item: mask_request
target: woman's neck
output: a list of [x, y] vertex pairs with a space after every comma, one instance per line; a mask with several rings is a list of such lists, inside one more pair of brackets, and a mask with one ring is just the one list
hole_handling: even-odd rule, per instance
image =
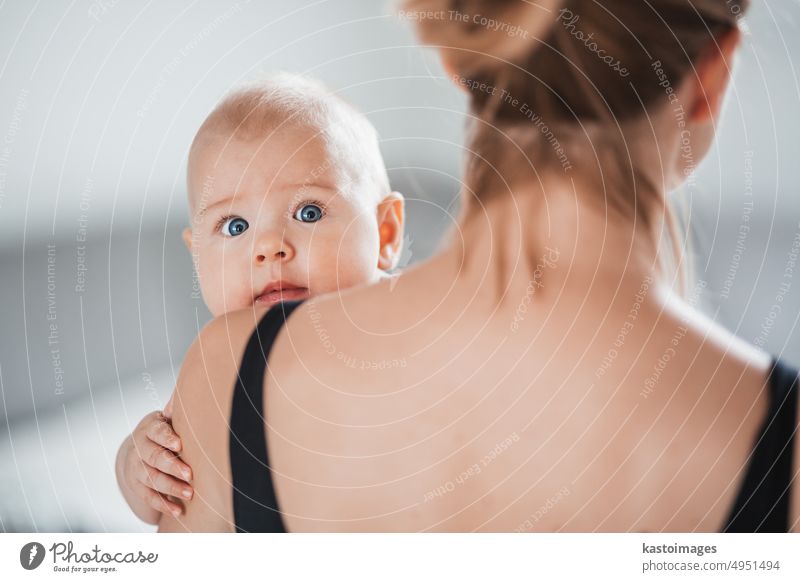
[[481, 208], [473, 208], [450, 234], [441, 254], [434, 261], [434, 268], [442, 274], [447, 273], [468, 289], [480, 289], [498, 300], [505, 294], [514, 294], [545, 276], [559, 288], [565, 283], [581, 291], [602, 281], [613, 290], [623, 280], [640, 281], [646, 277], [654, 277], [658, 270], [656, 233], [650, 232], [652, 228], [659, 229], [658, 219], [651, 228], [646, 228], [641, 219], [625, 218], [617, 212], [584, 200], [598, 192], [564, 190], [564, 186], [548, 187], [547, 197], [540, 192], [516, 192], [514, 197], [507, 193]]

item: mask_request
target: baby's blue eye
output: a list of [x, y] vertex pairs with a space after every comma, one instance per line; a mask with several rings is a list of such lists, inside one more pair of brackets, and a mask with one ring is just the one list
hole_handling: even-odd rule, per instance
[[317, 204], [306, 204], [297, 211], [295, 215], [295, 219], [304, 222], [312, 223], [320, 220], [323, 215], [323, 211]]
[[221, 229], [224, 236], [235, 237], [240, 235], [248, 229], [249, 225], [247, 221], [241, 218], [233, 217], [225, 221]]

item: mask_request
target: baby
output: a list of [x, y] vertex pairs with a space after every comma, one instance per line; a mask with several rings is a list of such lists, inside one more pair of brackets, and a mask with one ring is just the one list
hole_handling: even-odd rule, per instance
[[[269, 306], [284, 300], [296, 300], [376, 281], [396, 267], [402, 244], [404, 224], [404, 198], [391, 190], [375, 130], [364, 116], [313, 80], [282, 74], [232, 92], [209, 115], [194, 138], [188, 160], [188, 193], [192, 225], [182, 235], [191, 253], [205, 304], [214, 316], [254, 306]], [[147, 523], [156, 524], [161, 513], [169, 511], [177, 517], [183, 511], [179, 499], [191, 499], [191, 469], [177, 457], [182, 443], [170, 425], [171, 400], [164, 412], [149, 413], [120, 447], [116, 463], [117, 479], [124, 496], [134, 513]]]

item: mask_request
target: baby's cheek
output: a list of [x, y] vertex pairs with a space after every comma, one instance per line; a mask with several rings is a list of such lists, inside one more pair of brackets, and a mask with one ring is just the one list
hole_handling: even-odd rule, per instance
[[324, 240], [319, 239], [314, 241], [308, 249], [306, 257], [298, 257], [300, 264], [305, 265], [300, 270], [304, 272], [298, 274], [309, 287], [314, 295], [336, 291], [339, 268], [339, 263], [343, 261], [343, 257], [336, 256], [340, 239]]
[[209, 253], [201, 263], [200, 281], [204, 300], [207, 306], [214, 316], [217, 316], [246, 307], [250, 304], [245, 300], [249, 295], [245, 293], [245, 277], [251, 277], [250, 273], [242, 274], [240, 266], [234, 257], [227, 256], [223, 257], [218, 253]]
[[340, 253], [340, 280], [343, 286], [352, 286], [367, 283], [373, 280], [377, 266], [377, 262], [379, 254], [379, 240], [376, 225], [362, 221], [359, 229], [353, 228], [343, 238]]
[[224, 268], [220, 270], [220, 275], [223, 279], [222, 284], [226, 306], [225, 311], [228, 312], [247, 307], [252, 304], [256, 288], [265, 285], [267, 281], [256, 280], [259, 276], [264, 274], [254, 270], [248, 260], [242, 257], [228, 256]]
[[349, 232], [343, 235], [340, 231], [324, 238], [317, 236], [313, 241], [308, 251], [307, 268], [307, 274], [312, 294], [316, 295], [333, 292], [371, 281], [369, 271], [366, 267], [369, 263], [369, 239], [362, 233]]

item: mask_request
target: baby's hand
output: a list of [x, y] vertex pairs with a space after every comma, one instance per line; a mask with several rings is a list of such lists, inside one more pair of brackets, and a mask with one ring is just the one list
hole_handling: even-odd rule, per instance
[[191, 468], [177, 457], [176, 453], [180, 452], [182, 444], [180, 439], [173, 429], [170, 420], [172, 403], [171, 399], [163, 415], [160, 411], [153, 412], [144, 417], [134, 430], [130, 438], [130, 445], [124, 460], [124, 482], [130, 490], [150, 507], [161, 513], [168, 512], [177, 517], [182, 513], [182, 506], [169, 498], [169, 496], [190, 500], [194, 492], [188, 483], [191, 479]]

